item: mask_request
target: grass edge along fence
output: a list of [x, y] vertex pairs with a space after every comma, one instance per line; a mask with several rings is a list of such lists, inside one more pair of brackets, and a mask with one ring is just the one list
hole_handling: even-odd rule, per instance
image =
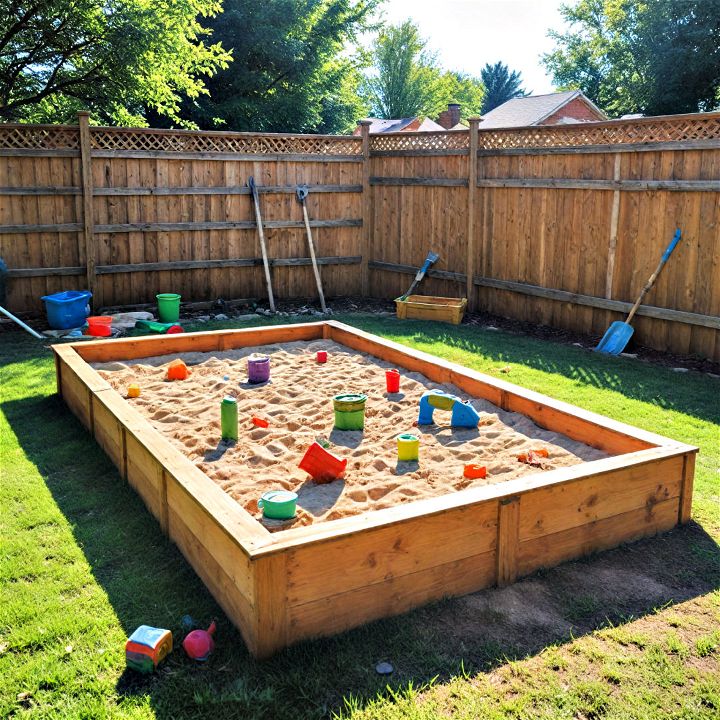
[[93, 288], [96, 306], [150, 303], [157, 292], [179, 292], [184, 301], [266, 297], [247, 179], [252, 175], [260, 189], [275, 293], [279, 297], [312, 297], [316, 294], [300, 207], [293, 195], [296, 185], [309, 184], [308, 208], [327, 295], [361, 294], [391, 299], [403, 293], [430, 247], [442, 255], [422, 290], [429, 295], [467, 296], [469, 307], [586, 333], [602, 334], [613, 320], [623, 319], [676, 227], [683, 229], [682, 242], [634, 322], [638, 342], [663, 350], [720, 358], [720, 112], [571, 125], [484, 130], [474, 118], [471, 131], [369, 135], [369, 124], [361, 122], [359, 136], [285, 135], [92, 127], [83, 113], [77, 126], [0, 125], [0, 253], [10, 268], [8, 305], [17, 312], [40, 310], [39, 297], [58, 290]]

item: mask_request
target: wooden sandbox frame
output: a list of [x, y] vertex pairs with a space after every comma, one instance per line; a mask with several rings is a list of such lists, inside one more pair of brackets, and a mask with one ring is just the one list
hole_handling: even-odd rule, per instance
[[[669, 440], [332, 321], [315, 323], [54, 345], [58, 393], [116, 465], [240, 631], [251, 653], [262, 659], [303, 638], [328, 635], [447, 596], [457, 596], [494, 585], [505, 585], [535, 570], [667, 530], [690, 519], [696, 447]], [[330, 339], [441, 383], [451, 383], [470, 395], [487, 400], [504, 410], [522, 413], [542, 427], [608, 452], [612, 457], [332, 521], [270, 533], [167, 440], [88, 364], [187, 352], [211, 352], [273, 343]]]

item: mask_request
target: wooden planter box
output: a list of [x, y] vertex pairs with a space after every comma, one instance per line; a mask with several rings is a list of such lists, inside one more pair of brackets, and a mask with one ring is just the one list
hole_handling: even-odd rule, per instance
[[[441, 597], [465, 594], [496, 584], [504, 585], [535, 570], [672, 528], [690, 518], [696, 448], [623, 424], [331, 321], [318, 323], [55, 345], [58, 390], [65, 402], [96, 439], [190, 563], [239, 630], [252, 654], [264, 658], [303, 638], [333, 634], [374, 619], [392, 615]], [[369, 353], [439, 383], [452, 383], [474, 397], [483, 398], [506, 410], [523, 413], [538, 425], [605, 451], [612, 457], [354, 516], [271, 534], [156, 430], [87, 363], [134, 359], [180, 352], [212, 352], [287, 341], [307, 341], [328, 338], [353, 349]]]
[[452, 298], [416, 295], [411, 295], [404, 299], [399, 298], [395, 300], [398, 319], [410, 319], [433, 320], [451, 323], [456, 325], [461, 323], [467, 304], [467, 298]]

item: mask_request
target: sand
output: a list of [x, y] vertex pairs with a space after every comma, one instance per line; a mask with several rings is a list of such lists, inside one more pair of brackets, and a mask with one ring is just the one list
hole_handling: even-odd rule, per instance
[[[419, 373], [401, 372], [400, 394], [386, 395], [384, 371], [392, 365], [330, 341], [294, 342], [213, 353], [189, 353], [117, 363], [97, 363], [92, 366], [124, 397], [129, 383], [141, 385], [141, 397], [127, 400], [209, 477], [271, 531], [330, 520], [491, 483], [503, 482], [528, 474], [604, 458], [607, 454], [558, 434], [541, 429], [523, 415], [504, 411], [488, 402], [471, 397], [451, 385], [438, 385]], [[435, 410], [435, 425], [415, 427], [421, 394], [430, 389], [439, 389], [467, 400], [482, 414], [478, 429], [451, 429], [449, 412]], [[330, 451], [349, 460], [345, 477], [328, 484], [316, 484], [297, 466], [309, 445], [318, 437], [330, 441]], [[333, 395], [355, 391], [367, 395], [365, 431], [334, 431]], [[266, 490], [287, 489], [299, 494], [297, 518], [289, 521], [266, 520], [257, 507], [257, 500]], [[239, 436], [237, 443], [220, 440], [220, 401], [227, 395], [238, 398]], [[246, 357], [256, 351], [271, 356], [271, 381], [261, 385], [248, 385]], [[420, 435], [420, 463], [398, 463], [396, 437], [403, 431]], [[192, 369], [187, 381], [165, 381], [165, 366], [178, 356]], [[541, 447], [549, 451], [540, 468], [518, 462], [518, 454]], [[471, 480], [463, 477], [464, 466], [472, 462], [488, 467], [485, 480]], [[250, 421], [254, 415], [269, 421], [268, 429], [256, 428]], [[315, 352], [324, 349], [329, 355], [327, 364], [316, 363]]]

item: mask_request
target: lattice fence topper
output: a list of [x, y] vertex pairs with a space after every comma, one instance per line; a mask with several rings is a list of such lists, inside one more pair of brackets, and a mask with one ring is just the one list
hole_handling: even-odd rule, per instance
[[7, 149], [79, 149], [80, 145], [79, 132], [77, 127], [69, 126], [13, 125], [6, 125], [0, 124], [0, 148]]
[[469, 148], [469, 131], [461, 131], [434, 132], [419, 132], [375, 134], [370, 137], [370, 148], [372, 152], [423, 151], [465, 150]]
[[326, 136], [284, 135], [265, 135], [224, 133], [188, 132], [158, 132], [138, 130], [124, 130], [108, 128], [91, 128], [91, 142], [93, 150], [117, 150], [163, 152], [211, 152], [253, 154], [313, 154], [362, 156], [362, 138], [344, 136], [330, 137]]
[[502, 149], [627, 144], [656, 143], [679, 141], [707, 140], [720, 138], [720, 115], [715, 114], [704, 116], [700, 115], [642, 119], [599, 123], [582, 123], [557, 126], [542, 126], [513, 129], [483, 130], [481, 123], [479, 129], [479, 149]]

